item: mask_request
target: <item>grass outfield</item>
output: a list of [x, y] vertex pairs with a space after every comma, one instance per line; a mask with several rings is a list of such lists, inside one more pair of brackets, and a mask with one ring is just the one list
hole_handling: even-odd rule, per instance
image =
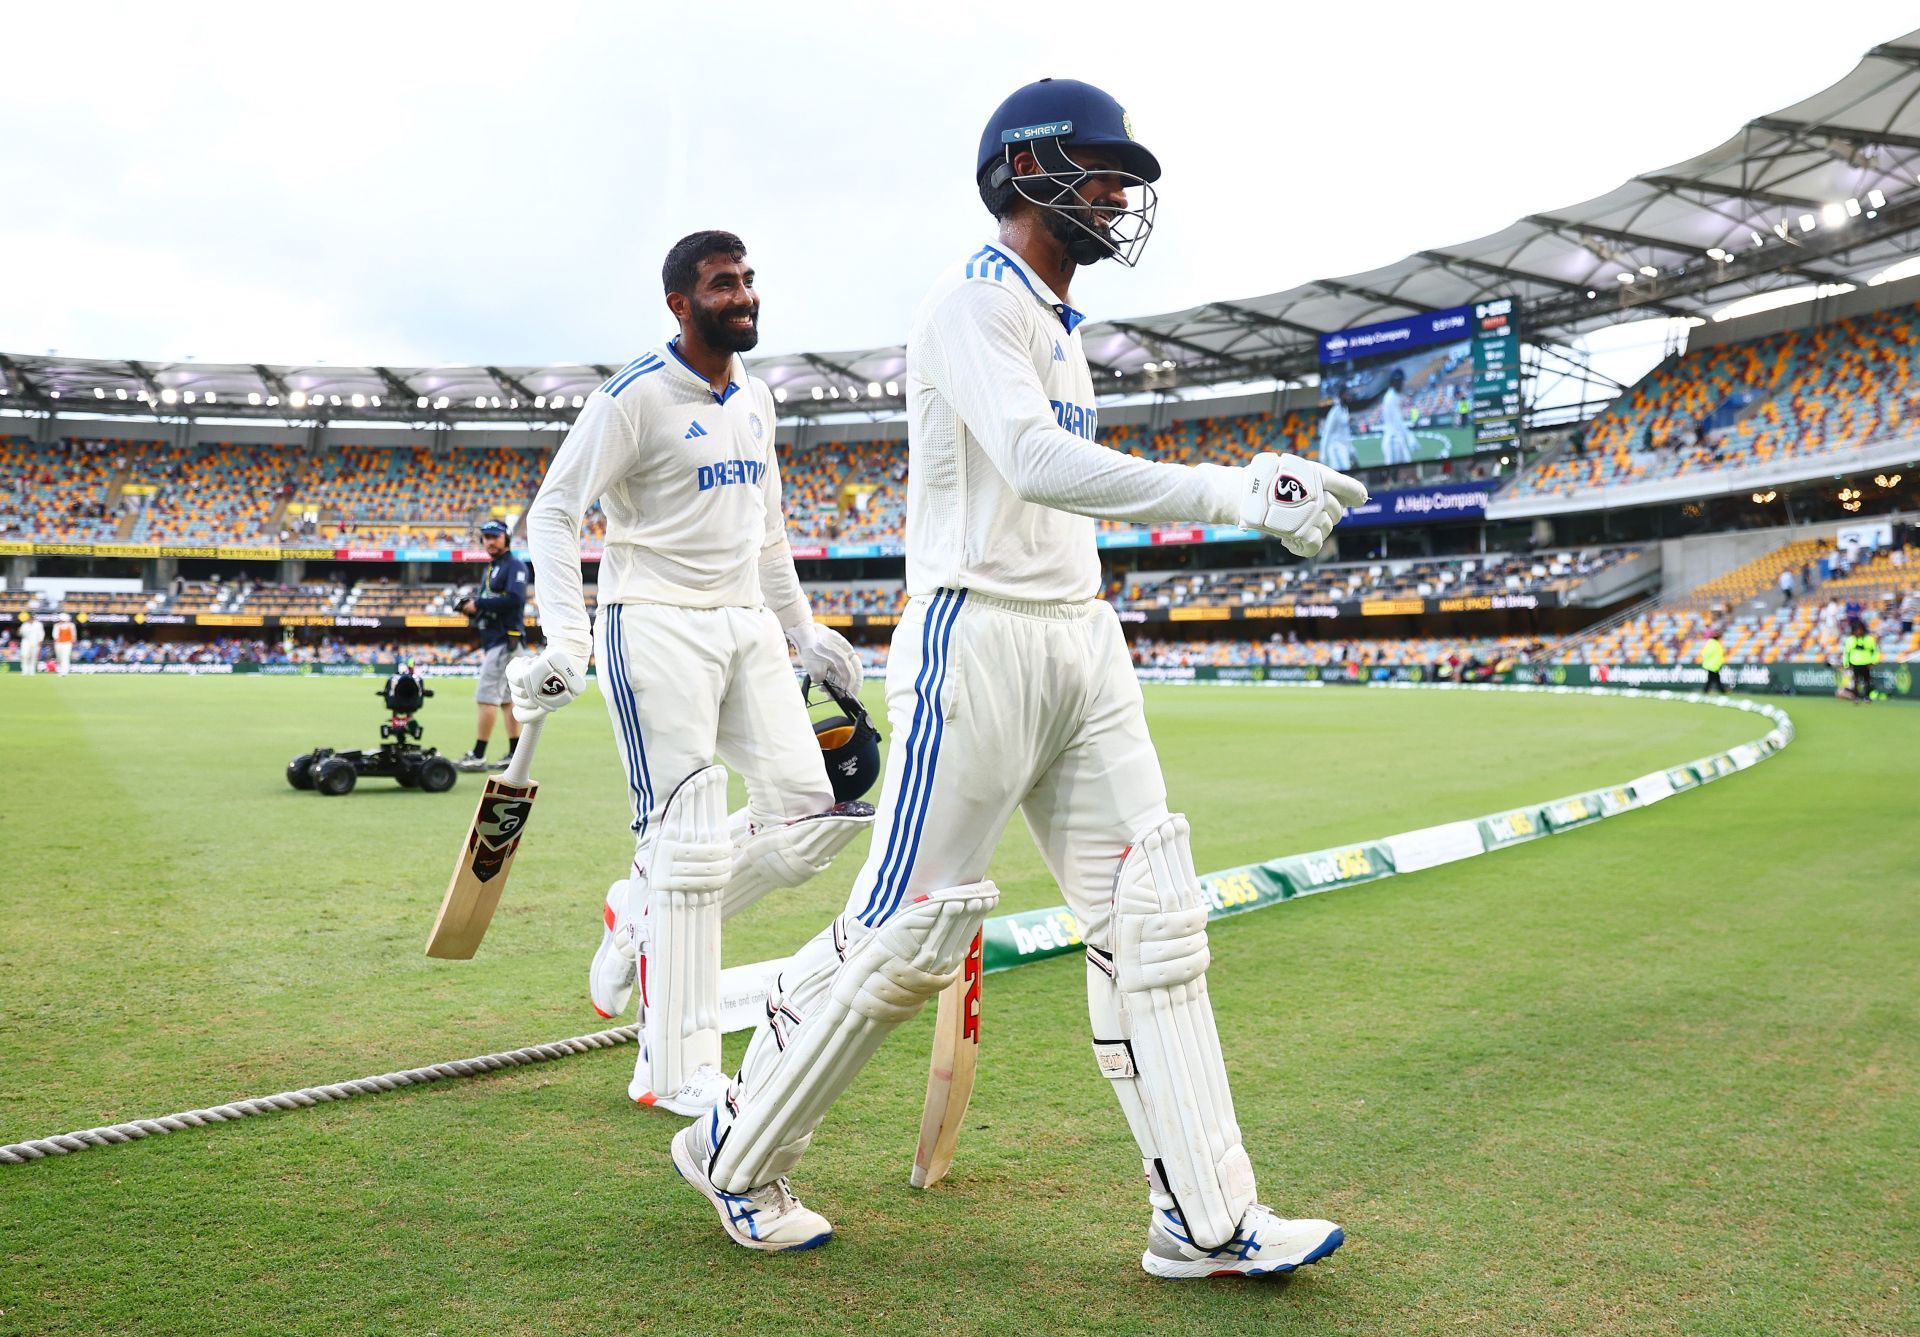
[[[1288, 1282], [1153, 1283], [1137, 1267], [1145, 1226], [1135, 1150], [1088, 1054], [1081, 969], [1056, 961], [988, 979], [982, 1075], [954, 1176], [928, 1195], [907, 1189], [932, 1009], [892, 1041], [828, 1120], [796, 1186], [839, 1230], [829, 1249], [773, 1259], [734, 1249], [664, 1156], [674, 1122], [625, 1101], [631, 1049], [0, 1169], [0, 1333], [254, 1331], [474, 1332], [1205, 1331], [1913, 1331], [1920, 1323], [1914, 1152], [1920, 1114], [1919, 710], [1792, 701], [1799, 741], [1761, 767], [1650, 809], [1544, 842], [1220, 923], [1211, 978], [1247, 1144], [1278, 1209], [1342, 1220], [1348, 1247]], [[341, 801], [289, 790], [279, 771], [296, 750], [372, 739], [379, 712], [370, 680], [0, 678], [0, 746], [11, 781], [0, 815], [0, 1143], [555, 1038], [599, 1027], [583, 996], [601, 889], [627, 859], [623, 791], [599, 703], [563, 714], [542, 746], [540, 799], [501, 913], [474, 963], [430, 962], [420, 951], [478, 785], [431, 797], [375, 780]], [[1148, 696], [1175, 806], [1193, 816], [1200, 866], [1213, 868], [1490, 811], [1675, 764], [1764, 731], [1755, 716], [1653, 701], [1459, 694], [1163, 688]], [[860, 846], [827, 875], [729, 928], [729, 963], [784, 953], [840, 906]], [[995, 862], [1007, 910], [1059, 900], [1018, 827]], [[463, 683], [448, 683], [423, 716], [430, 742], [463, 751], [472, 714]]]

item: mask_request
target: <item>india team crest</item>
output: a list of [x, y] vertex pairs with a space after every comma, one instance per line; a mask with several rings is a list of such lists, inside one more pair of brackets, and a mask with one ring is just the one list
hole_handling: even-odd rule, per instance
[[761, 438], [763, 434], [763, 425], [761, 419], [755, 414], [749, 414], [749, 424], [752, 434], [755, 439]]
[[1131, 140], [1135, 138], [1133, 124], [1131, 120], [1130, 113], [1122, 109], [1122, 127], [1123, 133], [1127, 139]]

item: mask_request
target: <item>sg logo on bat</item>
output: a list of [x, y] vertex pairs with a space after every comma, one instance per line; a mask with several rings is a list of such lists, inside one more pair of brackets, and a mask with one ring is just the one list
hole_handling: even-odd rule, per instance
[[472, 868], [475, 877], [484, 883], [496, 875], [515, 849], [531, 809], [531, 799], [522, 791], [506, 790], [483, 796], [480, 813], [472, 834], [473, 851]]

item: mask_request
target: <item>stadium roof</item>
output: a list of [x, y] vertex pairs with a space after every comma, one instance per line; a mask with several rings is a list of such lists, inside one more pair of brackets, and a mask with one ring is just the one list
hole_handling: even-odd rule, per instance
[[[1724, 143], [1694, 158], [1640, 176], [1592, 200], [1527, 216], [1488, 237], [1419, 252], [1370, 272], [1313, 281], [1282, 292], [1151, 317], [1089, 323], [1082, 332], [1089, 359], [1117, 393], [1142, 393], [1193, 385], [1300, 378], [1316, 369], [1319, 334], [1497, 296], [1517, 297], [1523, 336], [1544, 341], [1619, 321], [1656, 316], [1702, 317], [1735, 301], [1792, 287], [1867, 283], [1909, 255], [1920, 220], [1920, 30], [1869, 51], [1853, 71], [1822, 93], [1748, 124]], [[0, 407], [173, 416], [517, 423], [562, 421], [615, 367], [601, 364], [536, 367], [350, 367], [136, 362], [0, 354]], [[904, 347], [894, 345], [852, 352], [797, 354], [758, 359], [751, 368], [774, 388], [786, 415], [800, 417], [865, 410], [891, 417], [901, 409]]]

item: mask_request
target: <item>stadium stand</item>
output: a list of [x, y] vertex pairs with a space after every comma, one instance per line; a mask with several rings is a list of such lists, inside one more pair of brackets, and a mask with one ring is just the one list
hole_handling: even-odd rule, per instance
[[112, 541], [120, 535], [124, 515], [122, 489], [128, 455], [146, 444], [115, 439], [101, 440], [64, 439], [43, 445], [21, 437], [0, 437], [0, 537], [62, 543]]
[[[1920, 563], [1911, 562], [1907, 549], [1869, 550], [1863, 557], [1838, 550], [1829, 539], [1790, 542], [1689, 592], [1590, 637], [1578, 638], [1553, 652], [1555, 662], [1595, 664], [1634, 663], [1683, 664], [1696, 660], [1700, 644], [1712, 630], [1722, 630], [1730, 663], [1832, 660], [1850, 616], [1859, 615], [1879, 638], [1883, 658], [1891, 662], [1920, 658]], [[1776, 585], [1782, 570], [1796, 573], [1796, 595], [1784, 603]], [[1802, 573], [1812, 573], [1812, 584], [1798, 583]]]
[[1920, 354], [1920, 313], [1908, 307], [1871, 313], [1808, 329], [1787, 331], [1745, 343], [1719, 345], [1668, 359], [1613, 403], [1591, 424], [1583, 451], [1560, 454], [1521, 474], [1504, 497], [1565, 496], [1579, 491], [1651, 481], [1704, 471], [1825, 454], [1911, 433], [1920, 423], [1920, 389], [1913, 377]]
[[315, 517], [319, 537], [384, 546], [458, 546], [469, 542], [478, 523], [499, 513], [523, 511], [537, 489], [548, 457], [548, 452], [509, 448], [446, 450], [348, 445], [321, 452], [298, 474], [290, 505]]
[[294, 483], [285, 448], [223, 443], [203, 443], [188, 448], [160, 447], [143, 452], [134, 460], [133, 471], [158, 490], [126, 537], [135, 543], [200, 545], [244, 545], [277, 541]]
[[852, 443], [829, 441], [784, 451], [781, 462], [783, 502], [794, 541], [812, 543], [863, 543], [898, 539], [905, 528], [906, 458], [903, 443], [892, 441]]
[[815, 615], [897, 615], [904, 610], [907, 600], [904, 583], [897, 582], [865, 582], [841, 585], [809, 584], [805, 587]]
[[1123, 603], [1132, 608], [1257, 605], [1302, 601], [1336, 601], [1396, 597], [1438, 597], [1490, 593], [1545, 593], [1570, 591], [1587, 579], [1638, 553], [1634, 547], [1610, 547], [1527, 554], [1497, 554], [1468, 558], [1405, 559], [1383, 562], [1306, 565], [1177, 573], [1145, 573], [1128, 578]]
[[[537, 489], [551, 451], [509, 447], [456, 449], [350, 444], [315, 451], [301, 445], [204, 442], [185, 447], [158, 442], [65, 440], [42, 447], [22, 438], [0, 438], [0, 535], [42, 542], [113, 542], [189, 546], [269, 546], [294, 542], [361, 548], [456, 548], [472, 545], [475, 527], [488, 517], [522, 515]], [[903, 540], [907, 466], [902, 441], [827, 441], [782, 449], [783, 496], [792, 538], [799, 545], [897, 543]], [[1155, 429], [1122, 422], [1102, 431], [1104, 443], [1145, 457], [1172, 461], [1238, 463], [1265, 449], [1315, 455], [1318, 410], [1193, 418]], [[605, 521], [596, 502], [583, 523], [583, 540], [594, 548], [604, 542]], [[1460, 476], [1485, 474], [1489, 461], [1458, 462]], [[1107, 532], [1129, 528], [1117, 522], [1102, 522]]]

